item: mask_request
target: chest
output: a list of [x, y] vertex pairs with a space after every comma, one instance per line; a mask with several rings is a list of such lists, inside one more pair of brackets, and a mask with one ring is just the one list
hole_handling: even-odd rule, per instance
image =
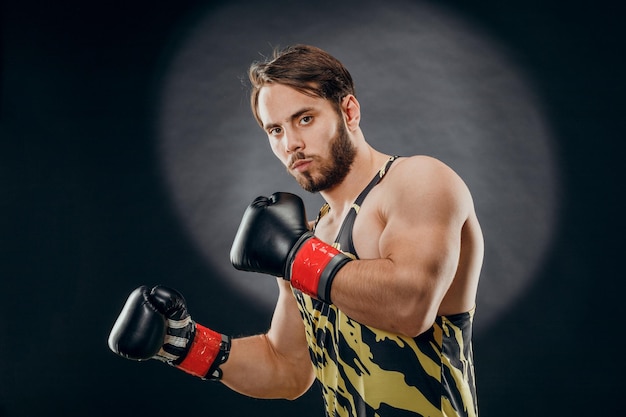
[[[380, 206], [375, 195], [368, 196], [360, 207], [350, 207], [340, 213], [333, 213], [332, 210], [322, 217], [318, 223], [315, 232], [316, 236], [325, 242], [331, 244], [336, 243], [338, 240], [342, 242], [341, 250], [352, 252], [345, 247], [348, 241], [352, 245], [356, 255], [361, 259], [372, 259], [381, 257], [379, 246], [380, 238], [383, 231], [385, 223], [380, 210]], [[346, 217], [354, 216], [353, 223], [346, 222]], [[341, 231], [341, 239], [338, 238]]]

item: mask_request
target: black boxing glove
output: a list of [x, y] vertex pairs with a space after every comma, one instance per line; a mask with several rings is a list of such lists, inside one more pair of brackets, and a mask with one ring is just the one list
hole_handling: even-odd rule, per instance
[[152, 289], [142, 285], [131, 293], [112, 329], [108, 339], [108, 345], [112, 351], [125, 358], [140, 361], [150, 359], [156, 359], [167, 363], [195, 376], [205, 379], [217, 380], [221, 378], [219, 366], [227, 360], [230, 348], [230, 338], [198, 324], [192, 320], [187, 310], [184, 298], [178, 291], [162, 286], [156, 286]]
[[351, 259], [339, 250], [315, 237], [308, 227], [304, 203], [298, 196], [290, 193], [279, 192], [267, 197], [257, 197], [246, 209], [232, 246], [230, 254], [231, 262], [236, 269], [274, 275], [290, 281], [292, 286], [311, 296], [330, 304], [330, 291], [332, 282], [337, 272]]

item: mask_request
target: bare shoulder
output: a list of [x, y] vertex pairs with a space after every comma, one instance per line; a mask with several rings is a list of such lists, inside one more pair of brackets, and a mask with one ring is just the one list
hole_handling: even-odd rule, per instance
[[400, 158], [389, 172], [389, 182], [393, 185], [421, 190], [443, 189], [445, 191], [451, 187], [454, 190], [461, 191], [467, 188], [464, 182], [458, 174], [449, 166], [440, 160], [433, 157], [422, 155]]
[[447, 165], [439, 159], [430, 156], [422, 155], [415, 155], [417, 156], [403, 157], [399, 158], [392, 168], [397, 172], [389, 177], [395, 177], [396, 182], [403, 179], [408, 181], [429, 180], [440, 178], [447, 180], [451, 180], [458, 176], [451, 167]]
[[437, 158], [423, 155], [414, 156], [401, 158], [393, 165], [385, 179], [385, 201], [397, 208], [404, 206], [415, 207], [419, 206], [423, 209], [430, 207], [436, 210], [446, 209], [467, 216], [473, 209], [473, 204], [470, 192], [462, 178], [449, 166]]

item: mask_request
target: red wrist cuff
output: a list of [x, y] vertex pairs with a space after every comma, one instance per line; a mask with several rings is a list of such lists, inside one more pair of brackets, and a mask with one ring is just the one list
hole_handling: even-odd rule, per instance
[[292, 266], [290, 279], [293, 287], [308, 295], [330, 303], [330, 287], [335, 274], [350, 259], [339, 250], [315, 237], [312, 237], [302, 244], [295, 256]]
[[190, 374], [203, 378], [206, 376], [220, 351], [220, 345], [222, 341], [222, 335], [219, 333], [196, 323], [196, 332], [191, 346], [184, 360], [179, 364], [176, 367]]

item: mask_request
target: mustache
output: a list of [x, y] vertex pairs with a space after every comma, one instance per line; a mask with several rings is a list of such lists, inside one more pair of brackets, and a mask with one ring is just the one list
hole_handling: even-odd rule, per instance
[[300, 160], [307, 159], [307, 157], [303, 152], [299, 151], [289, 156], [287, 166], [289, 170], [294, 164]]

